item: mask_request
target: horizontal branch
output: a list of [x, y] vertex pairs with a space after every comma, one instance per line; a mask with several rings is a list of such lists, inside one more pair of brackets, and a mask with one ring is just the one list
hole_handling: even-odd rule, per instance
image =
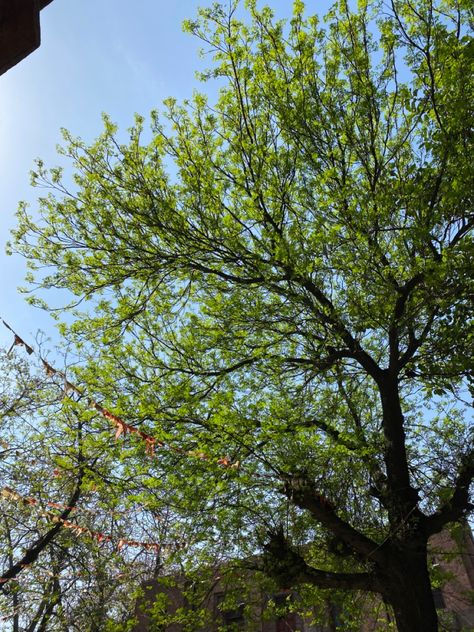
[[351, 358], [355, 359], [353, 354], [349, 349], [333, 350], [324, 357], [317, 359], [313, 358], [295, 357], [286, 357], [283, 359], [283, 363], [295, 366], [306, 366], [311, 367], [319, 371], [324, 371], [329, 369], [338, 361], [344, 359]]
[[217, 277], [229, 282], [235, 283], [239, 285], [258, 285], [266, 282], [266, 278], [262, 276], [250, 277], [243, 277], [228, 273], [221, 270], [210, 267], [197, 262], [192, 262], [188, 264], [189, 269], [194, 270]]
[[280, 586], [289, 588], [306, 583], [322, 588], [348, 590], [360, 590], [378, 592], [378, 584], [375, 572], [337, 572], [320, 570], [310, 566], [300, 554], [290, 546], [282, 531], [280, 530], [270, 534], [270, 538], [264, 547], [263, 558], [263, 571], [275, 579]]
[[249, 366], [258, 362], [258, 358], [253, 357], [244, 359], [232, 365], [216, 369], [210, 370], [189, 369], [178, 366], [174, 367], [163, 364], [163, 368], [168, 372], [185, 374], [200, 377], [218, 377], [229, 374], [245, 366]]

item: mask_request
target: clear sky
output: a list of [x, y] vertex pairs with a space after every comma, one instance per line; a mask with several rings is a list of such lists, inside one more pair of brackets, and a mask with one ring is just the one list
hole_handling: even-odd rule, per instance
[[[56, 342], [57, 338], [53, 321], [39, 310], [28, 306], [16, 288], [24, 282], [25, 262], [19, 256], [5, 257], [4, 245], [15, 222], [14, 216], [19, 200], [27, 200], [34, 212], [38, 192], [29, 186], [29, 173], [36, 157], [41, 157], [49, 167], [59, 163], [55, 148], [61, 139], [59, 130], [62, 126], [86, 140], [93, 140], [101, 130], [101, 112], [107, 112], [120, 127], [127, 128], [131, 123], [135, 112], [146, 115], [169, 95], [184, 100], [195, 88], [206, 89], [194, 77], [195, 70], [207, 63], [199, 59], [200, 42], [181, 30], [183, 19], [195, 16], [197, 7], [211, 4], [210, 0], [73, 0], [55, 0], [41, 12], [41, 47], [0, 78], [0, 228], [0, 275], [1, 283], [0, 314], [23, 336], [31, 340], [40, 327]], [[270, 4], [281, 17], [291, 11], [291, 0], [273, 0]], [[307, 2], [309, 10], [315, 13], [327, 8], [328, 2]], [[10, 338], [1, 331], [0, 345]]]

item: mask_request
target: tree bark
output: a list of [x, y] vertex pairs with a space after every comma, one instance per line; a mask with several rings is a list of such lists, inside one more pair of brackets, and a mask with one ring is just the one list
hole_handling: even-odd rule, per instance
[[426, 559], [426, 546], [422, 546], [423, 550], [418, 550], [407, 552], [393, 550], [390, 555], [390, 562], [387, 567], [386, 576], [381, 583], [385, 586], [384, 596], [393, 608], [398, 632], [438, 632], [438, 619], [433, 597]]

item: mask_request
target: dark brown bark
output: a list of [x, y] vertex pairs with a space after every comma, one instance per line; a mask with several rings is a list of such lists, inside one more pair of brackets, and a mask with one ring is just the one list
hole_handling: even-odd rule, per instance
[[406, 448], [406, 437], [404, 427], [404, 420], [398, 387], [398, 379], [386, 371], [378, 384], [380, 392], [383, 416], [382, 423], [385, 443], [384, 450], [384, 458], [387, 480], [387, 484], [381, 499], [388, 511], [390, 522], [393, 527], [405, 522], [407, 515], [421, 519], [422, 515], [417, 508], [419, 497], [417, 491], [411, 486]]
[[316, 569], [307, 563], [302, 555], [289, 544], [281, 530], [270, 534], [270, 539], [264, 547], [263, 562], [263, 570], [277, 581], [281, 587], [295, 587], [301, 584], [310, 584], [322, 588], [331, 588], [350, 591], [357, 590], [379, 593], [382, 599], [392, 607], [396, 622], [398, 632], [439, 632], [438, 619], [432, 592], [427, 563], [427, 550], [426, 537], [420, 533], [412, 533], [409, 541], [403, 542], [388, 543], [380, 547], [380, 552], [384, 559], [384, 563], [376, 563], [372, 569], [366, 572], [340, 573]]
[[433, 597], [427, 566], [426, 545], [421, 544], [417, 547], [412, 547], [409, 552], [393, 549], [389, 554], [387, 568], [381, 578], [380, 582], [383, 587], [383, 597], [393, 607], [398, 632], [438, 632], [438, 619]]
[[393, 608], [398, 632], [438, 632], [438, 618], [432, 592], [427, 561], [427, 546], [426, 537], [419, 531], [412, 531], [408, 539], [388, 542], [378, 549], [384, 561], [376, 563], [371, 570], [365, 572], [343, 573], [333, 572], [316, 569], [307, 563], [303, 555], [291, 546], [281, 530], [269, 534], [270, 538], [264, 547], [263, 562], [263, 570], [275, 579], [281, 587], [294, 587], [300, 584], [311, 584], [320, 588], [332, 588], [351, 591], [356, 590], [379, 593], [380, 597]]
[[295, 587], [301, 584], [311, 584], [317, 587], [347, 590], [360, 590], [370, 592], [375, 592], [379, 590], [375, 574], [371, 572], [335, 572], [317, 569], [308, 564], [302, 555], [289, 544], [283, 532], [281, 530], [270, 533], [270, 537], [264, 548], [264, 552], [262, 558], [264, 571], [275, 579], [281, 588]]
[[382, 554], [377, 543], [353, 527], [347, 522], [339, 517], [334, 508], [324, 496], [320, 494], [311, 481], [303, 476], [286, 476], [284, 492], [290, 501], [299, 508], [308, 510], [318, 523], [323, 525], [352, 549], [356, 553], [361, 555], [368, 560], [382, 560]]

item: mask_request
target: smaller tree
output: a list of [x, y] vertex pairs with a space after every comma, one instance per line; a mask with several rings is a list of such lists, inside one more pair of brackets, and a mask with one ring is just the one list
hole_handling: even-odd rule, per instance
[[[11, 622], [13, 632], [37, 632], [71, 630], [94, 632], [132, 627], [135, 604], [143, 583], [159, 574], [176, 547], [176, 516], [159, 495], [143, 497], [143, 487], [138, 474], [128, 481], [121, 468], [122, 449], [114, 441], [109, 422], [94, 409], [90, 411], [64, 374], [34, 355], [25, 360], [21, 349], [1, 352], [0, 432], [2, 439], [0, 455], [0, 601], [3, 620]], [[130, 461], [140, 452], [135, 445], [128, 455]], [[16, 334], [14, 339], [26, 346]]]

